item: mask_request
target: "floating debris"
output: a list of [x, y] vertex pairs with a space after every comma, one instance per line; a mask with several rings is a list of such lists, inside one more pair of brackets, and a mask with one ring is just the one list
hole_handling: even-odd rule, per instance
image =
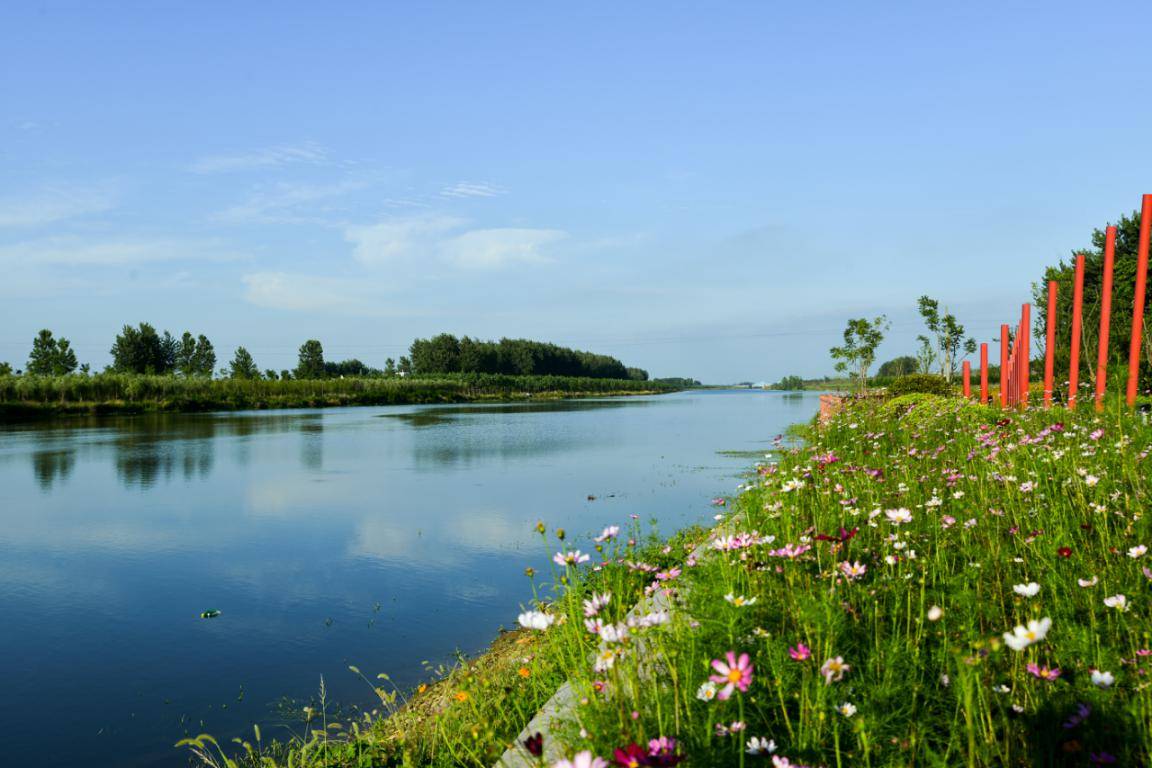
[[211, 619], [219, 617], [221, 615], [221, 611], [216, 609], [210, 609], [202, 612], [199, 616], [203, 619]]

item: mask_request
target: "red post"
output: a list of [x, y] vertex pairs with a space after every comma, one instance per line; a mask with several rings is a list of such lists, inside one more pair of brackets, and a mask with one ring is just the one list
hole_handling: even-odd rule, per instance
[[1117, 231], [1117, 226], [1109, 226], [1106, 230], [1106, 241], [1105, 245], [1098, 349], [1095, 400], [1096, 411], [1102, 411], [1107, 381], [1107, 367], [1114, 263], [1115, 242]]
[[1051, 407], [1054, 385], [1054, 359], [1057, 311], [1058, 287], [1057, 281], [1048, 281], [1046, 332], [1046, 350], [1044, 376], [1044, 408]]
[[1029, 396], [1030, 362], [1031, 305], [1026, 303], [1022, 307], [1020, 339], [1021, 358], [1020, 399], [1023, 406], [1027, 408]]
[[1130, 408], [1135, 406], [1138, 384], [1143, 321], [1149, 254], [1150, 227], [1152, 227], [1152, 194], [1144, 194], [1142, 200], [1142, 208], [1134, 298], [1132, 332], [1130, 346], [1128, 379], [1127, 384], [1127, 403]]
[[1077, 403], [1080, 367], [1080, 356], [1082, 325], [1082, 310], [1085, 257], [1082, 253], [1076, 256], [1074, 277], [1070, 359], [1068, 409], [1075, 409]]
[[969, 361], [965, 360], [962, 364], [963, 392], [965, 398], [970, 398], [971, 394], [971, 374]]
[[980, 348], [980, 366], [981, 370], [980, 377], [980, 386], [981, 388], [980, 401], [982, 405], [987, 405], [989, 398], [988, 373], [988, 343], [981, 343]]
[[1002, 408], [1006, 408], [1008, 404], [1008, 383], [1010, 378], [1009, 363], [1009, 326], [1002, 323], [1001, 328], [1000, 357], [1000, 371], [999, 394], [1000, 404]]

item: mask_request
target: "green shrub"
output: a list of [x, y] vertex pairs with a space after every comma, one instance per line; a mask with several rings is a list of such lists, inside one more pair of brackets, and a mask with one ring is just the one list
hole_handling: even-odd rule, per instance
[[929, 374], [911, 374], [895, 378], [888, 387], [889, 394], [896, 396], [917, 393], [941, 395], [949, 395], [954, 394], [955, 390], [954, 386], [950, 384], [941, 376]]

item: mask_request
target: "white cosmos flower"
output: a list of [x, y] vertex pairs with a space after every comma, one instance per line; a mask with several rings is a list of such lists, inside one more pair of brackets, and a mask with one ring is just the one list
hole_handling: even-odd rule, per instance
[[940, 620], [944, 614], [943, 609], [938, 606], [934, 605], [929, 608], [927, 614], [927, 618], [933, 622]]
[[1004, 633], [1003, 637], [1006, 644], [1015, 651], [1020, 651], [1029, 646], [1044, 639], [1050, 629], [1051, 620], [1048, 616], [1038, 620], [1030, 620], [1026, 626], [1016, 626], [1013, 631]]
[[555, 622], [555, 616], [539, 611], [528, 611], [519, 614], [518, 619], [521, 626], [528, 629], [542, 630], [546, 630]]
[[895, 525], [901, 525], [911, 522], [912, 518], [912, 514], [910, 510], [906, 508], [900, 508], [898, 509], [886, 510], [884, 514], [891, 523]]
[[727, 602], [737, 607], [744, 607], [754, 605], [757, 601], [757, 597], [746, 597], [742, 595], [737, 596], [732, 593], [728, 593], [723, 597]]
[[602, 594], [593, 594], [591, 598], [583, 601], [584, 614], [588, 617], [594, 617], [605, 607], [609, 604], [611, 597], [611, 593], [604, 593]]
[[1107, 671], [1091, 670], [1091, 683], [1102, 689], [1109, 689], [1113, 684], [1115, 679], [1112, 673]]
[[1079, 586], [1083, 588], [1089, 588], [1095, 586], [1098, 582], [1098, 577], [1094, 575], [1088, 579], [1078, 579], [1077, 581]]
[[1126, 552], [1130, 558], [1141, 558], [1147, 551], [1147, 546], [1141, 544], [1131, 548]]
[[838, 707], [838, 711], [846, 718], [851, 718], [857, 711], [856, 706], [848, 702], [844, 702]]
[[1093, 487], [1097, 485], [1100, 479], [1096, 476], [1089, 474], [1084, 479], [1086, 486]]
[[1017, 584], [1013, 586], [1013, 590], [1015, 593], [1024, 597], [1032, 597], [1039, 593], [1041, 588], [1039, 584], [1035, 582], [1030, 582], [1025, 584]]
[[711, 681], [705, 681], [698, 689], [696, 696], [699, 699], [705, 701], [711, 701], [716, 698], [718, 691], [717, 684]]
[[763, 737], [752, 737], [747, 741], [746, 753], [750, 755], [767, 755], [776, 751], [776, 746], [773, 740]]
[[1104, 598], [1104, 604], [1108, 607], [1113, 608], [1119, 611], [1123, 612], [1128, 610], [1128, 606], [1126, 596], [1123, 594], [1117, 594], [1112, 596]]
[[558, 552], [554, 555], [553, 560], [556, 564], [561, 566], [581, 564], [590, 561], [590, 556], [578, 550], [565, 552]]
[[597, 543], [601, 543], [616, 538], [619, 534], [620, 530], [619, 526], [612, 525], [604, 528], [601, 534], [593, 539]]

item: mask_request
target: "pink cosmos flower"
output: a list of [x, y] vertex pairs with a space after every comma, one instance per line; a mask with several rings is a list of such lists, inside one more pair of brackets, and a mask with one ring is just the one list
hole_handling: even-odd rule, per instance
[[1047, 666], [1041, 667], [1034, 663], [1030, 663], [1025, 666], [1028, 672], [1038, 679], [1049, 681], [1053, 681], [1057, 679], [1061, 676], [1061, 670], [1058, 668], [1050, 668]]
[[798, 643], [797, 645], [788, 649], [789, 656], [796, 661], [805, 661], [811, 657], [811, 650], [804, 643]]
[[742, 692], [746, 692], [752, 681], [753, 675], [753, 666], [747, 653], [742, 653], [738, 659], [734, 651], [728, 651], [726, 655], [727, 663], [717, 659], [711, 662], [713, 669], [719, 674], [711, 675], [709, 680], [724, 686], [716, 695], [719, 700], [728, 700], [736, 687]]
[[553, 560], [556, 564], [561, 566], [576, 565], [590, 561], [590, 556], [583, 553], [579, 550], [564, 552], [558, 552], [554, 555]]
[[609, 763], [604, 759], [593, 755], [590, 751], [586, 750], [574, 755], [571, 760], [563, 759], [554, 764], [552, 768], [609, 768]]
[[825, 684], [827, 685], [834, 681], [840, 681], [846, 672], [850, 671], [850, 666], [843, 661], [842, 657], [837, 656], [826, 660], [820, 670], [825, 679]]

